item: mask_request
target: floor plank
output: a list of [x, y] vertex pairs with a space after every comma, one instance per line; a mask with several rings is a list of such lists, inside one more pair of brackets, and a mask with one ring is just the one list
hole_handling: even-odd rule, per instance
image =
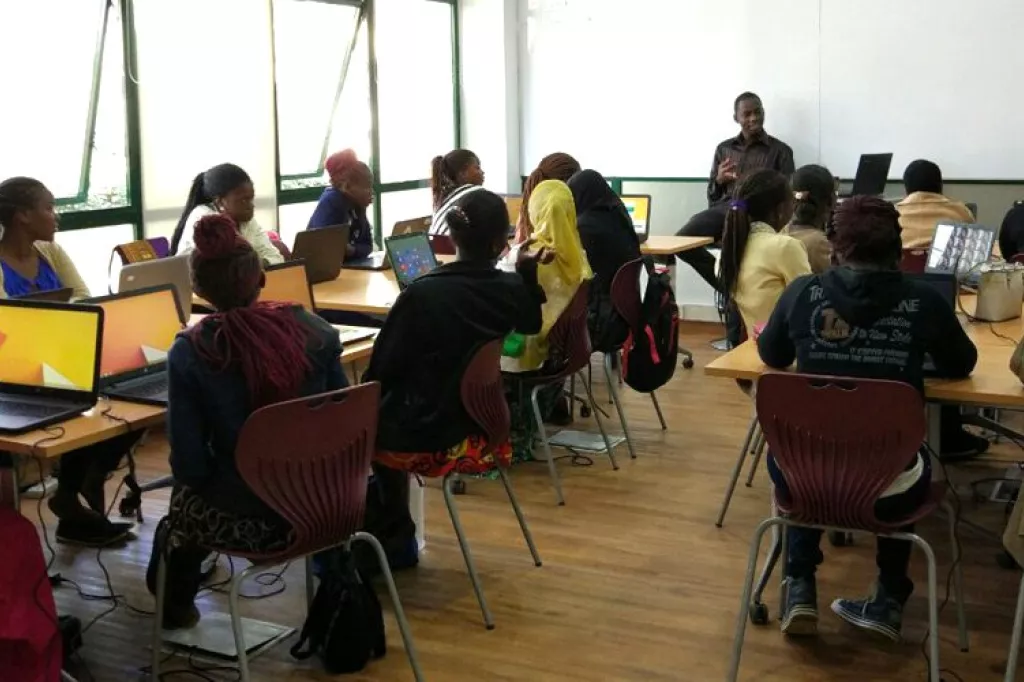
[[[617, 452], [622, 468], [616, 473], [603, 458], [584, 468], [560, 462], [568, 506], [557, 508], [543, 464], [525, 464], [512, 477], [545, 564], [535, 569], [499, 483], [472, 481], [458, 504], [497, 623], [496, 631], [485, 631], [436, 483], [427, 483], [428, 547], [417, 569], [398, 575], [399, 588], [428, 679], [446, 681], [699, 681], [724, 679], [751, 531], [767, 511], [768, 487], [763, 469], [750, 489], [739, 486], [723, 530], [712, 524], [750, 413], [749, 400], [731, 382], [704, 377], [700, 368], [716, 355], [707, 345], [720, 329], [700, 325], [685, 327], [685, 344], [695, 350], [697, 368], [679, 371], [659, 395], [670, 429], [662, 433], [650, 402], [643, 396], [627, 395], [627, 409], [639, 459], [630, 461], [624, 447]], [[871, 539], [860, 537], [853, 548], [825, 548], [827, 560], [820, 573], [822, 634], [815, 642], [795, 643], [782, 639], [775, 623], [766, 628], [749, 628], [740, 679], [768, 682], [824, 680], [927, 680], [920, 644], [926, 628], [923, 562], [915, 559], [912, 570], [920, 588], [908, 605], [905, 644], [883, 644], [845, 628], [826, 611], [832, 596], [861, 594], [870, 589], [874, 568]], [[968, 655], [957, 652], [954, 608], [948, 607], [941, 616], [942, 664], [970, 682], [1001, 679], [1019, 575], [999, 569], [993, 560], [1000, 547], [994, 538], [963, 528], [972, 650]], [[151, 619], [121, 608], [99, 621], [87, 634], [82, 658], [95, 681], [134, 679], [147, 663]], [[143, 581], [153, 528], [166, 508], [167, 492], [147, 494], [138, 540], [125, 549], [101, 553], [116, 592], [138, 609], [153, 608]], [[246, 615], [301, 626], [303, 614], [302, 573], [293, 566], [286, 574], [288, 591], [272, 599], [244, 603]], [[96, 552], [59, 546], [53, 568], [94, 594], [107, 590]], [[254, 680], [327, 680], [314, 664], [290, 661], [286, 647], [279, 647], [252, 664]], [[389, 655], [348, 679], [359, 682], [411, 679], [395, 624], [387, 613]], [[153, 434], [138, 460], [141, 480], [166, 472], [167, 446], [161, 434]], [[55, 590], [59, 609], [87, 621], [108, 608], [104, 603], [83, 601], [68, 584]], [[995, 504], [964, 504], [964, 514], [1001, 534], [1003, 508]], [[947, 576], [950, 554], [942, 522], [926, 522], [921, 532], [936, 546], [942, 579]], [[203, 612], [226, 610], [226, 597], [211, 593], [200, 600]], [[36, 520], [38, 503], [28, 500], [22, 512]], [[779, 611], [774, 588], [767, 595], [773, 617]], [[974, 468], [961, 475], [978, 478], [992, 471]], [[1004, 459], [1021, 458], [1014, 449], [1003, 449]], [[54, 519], [41, 510], [51, 536]]]

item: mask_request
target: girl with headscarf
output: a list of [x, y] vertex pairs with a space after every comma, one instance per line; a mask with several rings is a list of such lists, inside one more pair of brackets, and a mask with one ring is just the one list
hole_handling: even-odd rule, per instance
[[524, 183], [520, 213], [517, 223], [515, 241], [518, 245], [532, 236], [533, 225], [528, 208], [532, 194], [541, 183], [548, 180], [557, 180], [565, 183], [576, 173], [580, 171], [581, 167], [578, 161], [567, 153], [557, 152], [543, 158], [536, 169], [530, 174]]
[[575, 174], [568, 182], [576, 207], [579, 235], [594, 274], [588, 296], [588, 324], [594, 351], [610, 351], [623, 343], [628, 333], [628, 328], [612, 306], [610, 292], [613, 279], [623, 265], [641, 257], [639, 240], [628, 212], [618, 195], [610, 188], [605, 178], [595, 170], [584, 170]]

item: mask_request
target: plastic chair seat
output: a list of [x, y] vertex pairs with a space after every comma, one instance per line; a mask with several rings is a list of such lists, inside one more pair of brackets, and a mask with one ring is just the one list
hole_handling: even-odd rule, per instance
[[948, 484], [944, 481], [933, 481], [930, 486], [927, 498], [915, 511], [903, 519], [890, 522], [883, 522], [876, 519], [874, 523], [870, 524], [859, 523], [853, 519], [838, 517], [829, 518], [825, 517], [811, 518], [791, 512], [786, 498], [776, 489], [775, 498], [779, 513], [785, 516], [794, 524], [801, 525], [833, 527], [884, 535], [899, 532], [901, 528], [915, 524], [933, 514], [941, 506], [948, 492]]

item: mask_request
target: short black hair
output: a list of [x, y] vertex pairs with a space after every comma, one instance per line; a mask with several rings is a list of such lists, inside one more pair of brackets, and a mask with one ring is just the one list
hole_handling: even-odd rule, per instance
[[756, 100], [759, 104], [763, 104], [761, 98], [755, 93], [747, 91], [738, 95], [734, 102], [734, 113], [738, 112], [738, 109], [741, 103], [748, 100]]
[[10, 226], [16, 213], [20, 211], [31, 211], [41, 199], [43, 194], [47, 189], [43, 183], [36, 179], [22, 176], [18, 176], [7, 179], [0, 183], [0, 226]]
[[451, 239], [466, 259], [479, 261], [492, 260], [498, 256], [508, 234], [509, 226], [509, 217], [505, 200], [484, 188], [464, 194], [456, 200], [447, 217]]
[[943, 193], [943, 181], [941, 171], [937, 164], [927, 160], [919, 159], [910, 163], [906, 169], [903, 177], [906, 193], [911, 194], [915, 192], [930, 192], [938, 194]]

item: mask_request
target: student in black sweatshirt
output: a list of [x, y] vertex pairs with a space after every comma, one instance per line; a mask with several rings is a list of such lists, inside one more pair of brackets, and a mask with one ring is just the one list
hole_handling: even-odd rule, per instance
[[[543, 249], [530, 253], [528, 248], [521, 248], [515, 274], [496, 270], [495, 261], [507, 246], [508, 216], [503, 198], [482, 189], [460, 197], [448, 214], [449, 233], [457, 248], [456, 260], [414, 280], [398, 297], [377, 340], [365, 379], [381, 382], [382, 397], [378, 433], [378, 462], [392, 468], [414, 468], [426, 453], [433, 456], [429, 470], [416, 469], [419, 474], [443, 475], [461, 459], [484, 460], [482, 435], [462, 406], [459, 389], [463, 369], [475, 350], [487, 342], [504, 338], [514, 330], [524, 334], [537, 334], [542, 326], [541, 305], [546, 298], [537, 281], [537, 263], [553, 255]], [[508, 444], [496, 444], [495, 456], [510, 457]], [[459, 471], [469, 471], [470, 463], [462, 462]]]
[[[954, 310], [938, 291], [921, 282], [905, 278], [898, 268], [901, 252], [899, 214], [890, 203], [871, 197], [858, 197], [842, 203], [836, 210], [832, 243], [837, 266], [821, 274], [800, 277], [786, 289], [757, 342], [761, 358], [770, 368], [787, 368], [795, 361], [799, 372], [903, 381], [923, 391], [925, 353], [931, 355], [937, 376], [959, 378], [968, 376], [977, 362], [977, 351], [958, 321]], [[911, 549], [910, 542], [877, 538], [878, 581], [873, 596], [862, 600], [836, 599], [831, 608], [843, 621], [899, 641], [903, 606], [914, 588], [907, 572]], [[819, 546], [822, 531], [795, 527], [789, 530], [786, 572], [790, 582], [782, 625], [783, 632], [792, 635], [815, 634], [818, 619], [815, 569], [823, 559]], [[876, 501], [876, 514], [880, 520], [904, 518], [927, 498], [930, 485], [930, 460], [926, 450], [916, 454], [903, 473]], [[769, 453], [768, 470], [781, 496], [788, 491], [785, 476]], [[885, 361], [867, 362], [863, 359], [876, 356]], [[907, 334], [891, 334], [897, 329]]]

